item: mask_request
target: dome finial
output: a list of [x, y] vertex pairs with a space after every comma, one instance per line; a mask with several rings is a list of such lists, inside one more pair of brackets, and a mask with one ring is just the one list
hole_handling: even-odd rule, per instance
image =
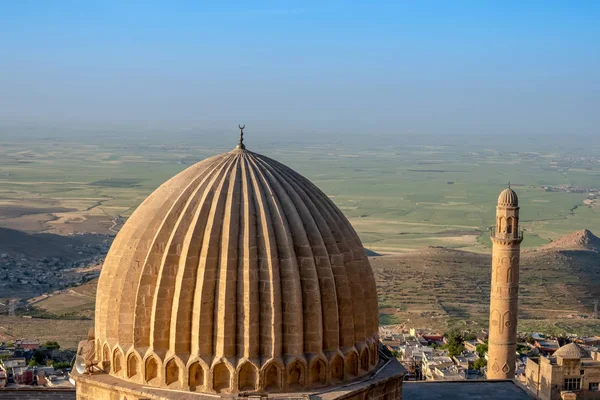
[[236, 149], [240, 149], [244, 150], [245, 148], [245, 146], [243, 142], [244, 138], [243, 137], [244, 133], [243, 131], [245, 127], [245, 123], [244, 125], [239, 125], [238, 123], [238, 127], [240, 130], [239, 142], [237, 146], [236, 145]]

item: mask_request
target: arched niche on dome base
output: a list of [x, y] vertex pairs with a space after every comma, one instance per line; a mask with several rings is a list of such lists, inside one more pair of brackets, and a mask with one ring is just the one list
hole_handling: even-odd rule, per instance
[[152, 355], [145, 360], [144, 365], [144, 377], [146, 382], [150, 382], [157, 378], [158, 376], [159, 369], [159, 365], [155, 358]]
[[369, 352], [367, 347], [366, 347], [361, 351], [360, 358], [360, 369], [365, 372], [369, 371]]
[[213, 367], [212, 379], [213, 389], [216, 393], [229, 393], [231, 390], [231, 371], [223, 360]]
[[331, 375], [331, 379], [332, 383], [341, 383], [344, 379], [344, 361], [340, 355], [335, 355], [332, 359], [330, 365]]
[[358, 374], [358, 357], [356, 353], [357, 352], [351, 351], [353, 352], [349, 352], [346, 356], [345, 362], [345, 366], [346, 378], [349, 379], [355, 378]]
[[238, 371], [238, 389], [240, 392], [247, 391], [255, 391], [256, 389], [258, 378], [257, 368], [253, 364], [249, 362], [244, 362]]
[[118, 375], [122, 372], [124, 365], [124, 358], [123, 354], [118, 347], [116, 348], [115, 348], [113, 352], [112, 363], [112, 370], [113, 374]]
[[370, 344], [370, 360], [371, 366], [375, 366], [377, 363], [378, 350], [378, 346], [377, 342], [374, 342]]
[[282, 386], [281, 381], [281, 369], [276, 363], [272, 362], [267, 365], [264, 369], [264, 386], [265, 390], [271, 392], [275, 392], [280, 391]]
[[318, 386], [322, 386], [327, 384], [327, 365], [325, 361], [319, 358], [318, 358], [312, 362], [310, 369], [310, 386], [313, 387]]
[[188, 371], [189, 373], [188, 380], [190, 388], [190, 391], [201, 391], [204, 386], [204, 369], [200, 363], [200, 362], [196, 361], [189, 366]]
[[304, 365], [300, 361], [296, 360], [287, 368], [287, 379], [286, 383], [289, 390], [299, 390], [305, 387], [305, 382], [306, 374]]
[[111, 368], [112, 363], [110, 350], [109, 345], [105, 343], [102, 348], [102, 353], [103, 369], [105, 373], [109, 373]]
[[165, 368], [165, 381], [166, 385], [170, 385], [179, 381], [180, 369], [175, 359], [172, 358], [166, 363]]
[[132, 378], [138, 375], [140, 369], [138, 357], [133, 353], [132, 353], [128, 355], [127, 360], [127, 374], [126, 374], [128, 378]]

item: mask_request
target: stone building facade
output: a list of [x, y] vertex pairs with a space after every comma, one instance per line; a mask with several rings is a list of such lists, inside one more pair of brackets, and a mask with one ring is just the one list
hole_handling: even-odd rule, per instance
[[289, 168], [269, 158], [246, 150], [241, 139], [237, 148], [230, 152], [209, 158], [190, 167], [162, 185], [143, 202], [119, 232], [107, 256], [98, 284], [95, 327], [95, 352], [104, 373], [76, 377], [78, 399], [157, 399], [184, 398], [185, 393], [204, 393], [208, 397], [231, 397], [253, 395], [287, 398], [309, 393], [316, 398], [400, 399], [403, 369], [394, 358], [381, 359], [378, 344], [378, 306], [374, 276], [359, 238], [349, 222], [329, 198], [308, 180]]
[[542, 400], [583, 399], [587, 400], [600, 399], [600, 353], [587, 351], [575, 343], [571, 343], [562, 347], [549, 357], [528, 358], [525, 371], [526, 385], [530, 392]]

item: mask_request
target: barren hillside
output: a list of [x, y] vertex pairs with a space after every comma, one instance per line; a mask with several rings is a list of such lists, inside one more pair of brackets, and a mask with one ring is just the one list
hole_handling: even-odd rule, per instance
[[[444, 330], [449, 326], [458, 326], [476, 329], [486, 327], [488, 322], [489, 286], [491, 270], [491, 256], [436, 247], [429, 247], [416, 252], [399, 255], [369, 256], [377, 280], [380, 308], [380, 320], [382, 324], [401, 323], [407, 326], [428, 327]], [[588, 334], [600, 332], [600, 320], [591, 319], [593, 300], [600, 299], [600, 253], [594, 249], [597, 238], [588, 231], [578, 231], [559, 239], [552, 244], [534, 251], [523, 252], [521, 259], [519, 314], [519, 329], [523, 331], [543, 330], [547, 332]], [[33, 307], [53, 315], [67, 314], [89, 319], [93, 314], [96, 279], [83, 285], [53, 293], [51, 297], [35, 302]], [[38, 319], [9, 319], [0, 315], [0, 331], [4, 338], [9, 338], [18, 332], [37, 332]], [[81, 326], [81, 333], [76, 328], [63, 339], [70, 344], [83, 335], [92, 321], [87, 320], [78, 325], [74, 321], [69, 321], [71, 328]], [[59, 325], [64, 321], [47, 321]]]
[[[405, 323], [409, 326], [430, 326], [442, 329], [450, 325], [486, 327], [489, 309], [489, 292], [491, 272], [491, 256], [439, 248], [428, 248], [418, 252], [392, 256], [370, 257], [378, 284], [381, 318], [381, 323]], [[520, 296], [519, 300], [520, 330], [544, 329], [560, 332], [600, 331], [600, 320], [592, 320], [593, 300], [600, 299], [600, 254], [595, 247], [598, 240], [589, 230], [573, 232], [536, 251], [523, 252], [521, 257]]]

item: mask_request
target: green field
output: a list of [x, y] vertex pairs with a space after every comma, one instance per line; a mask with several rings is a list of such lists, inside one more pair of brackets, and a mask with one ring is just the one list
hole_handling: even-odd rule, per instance
[[[510, 180], [520, 197], [522, 226], [526, 231], [525, 248], [538, 246], [574, 230], [586, 228], [597, 230], [600, 225], [600, 200], [583, 203], [588, 197], [586, 190], [600, 187], [600, 163], [593, 148], [580, 143], [579, 148], [568, 149], [532, 144], [513, 150], [506, 144], [460, 142], [447, 145], [411, 139], [407, 145], [399, 139], [389, 145], [348, 141], [308, 143], [277, 143], [260, 138], [254, 145], [250, 137], [247, 148], [281, 161], [306, 176], [330, 196], [349, 218], [367, 247], [382, 253], [399, 253], [432, 245], [482, 252], [489, 251], [487, 227], [493, 223], [497, 195]], [[65, 234], [80, 232], [114, 233], [146, 196], [165, 180], [199, 160], [229, 150], [222, 138], [206, 137], [173, 139], [168, 135], [139, 139], [124, 137], [64, 138], [0, 139], [0, 226], [29, 231], [43, 231]], [[543, 186], [551, 186], [561, 191], [544, 191]], [[582, 192], [574, 194], [569, 185]]]

